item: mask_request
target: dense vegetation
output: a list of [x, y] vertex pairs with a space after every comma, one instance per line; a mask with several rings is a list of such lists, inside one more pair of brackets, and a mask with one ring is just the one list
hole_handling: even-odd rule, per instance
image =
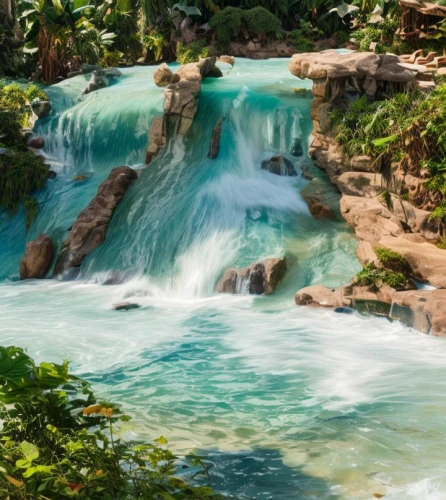
[[67, 361], [62, 364], [44, 363], [37, 365], [22, 349], [15, 347], [0, 347], [0, 418], [2, 422], [0, 433], [0, 498], [15, 500], [56, 498], [63, 499], [75, 498], [93, 500], [118, 500], [142, 498], [171, 500], [182, 499], [222, 499], [208, 487], [189, 484], [177, 476], [181, 472], [190, 471], [189, 478], [207, 472], [207, 465], [198, 457], [193, 455], [180, 459], [166, 448], [167, 441], [163, 436], [148, 444], [128, 442], [121, 437], [131, 417], [123, 414], [117, 405], [98, 400], [87, 382], [69, 373]]
[[[398, 93], [389, 98], [371, 102], [364, 96], [359, 98], [345, 108], [341, 105], [331, 114], [336, 132], [336, 140], [348, 156], [368, 154], [374, 161], [376, 171], [381, 172], [389, 184], [389, 188], [404, 198], [408, 198], [417, 205], [433, 211], [431, 217], [443, 223], [446, 215], [446, 85], [442, 84], [430, 93], [425, 93], [415, 89], [408, 93]], [[424, 188], [413, 193], [407, 191], [406, 185], [396, 182], [394, 176], [396, 169], [422, 179]]]
[[401, 254], [384, 248], [375, 248], [375, 253], [378, 259], [377, 263], [372, 263], [364, 266], [362, 270], [357, 273], [355, 277], [355, 283], [361, 286], [371, 286], [380, 287], [385, 284], [397, 289], [403, 289], [408, 286], [408, 281], [411, 275], [412, 270], [407, 260], [403, 258]]
[[47, 180], [49, 168], [43, 161], [43, 157], [37, 156], [26, 149], [24, 137], [21, 132], [22, 128], [30, 125], [29, 121], [32, 115], [31, 103], [35, 100], [48, 100], [46, 95], [37, 85], [30, 85], [23, 87], [17, 84], [4, 85], [0, 83], [0, 206], [6, 209], [10, 214], [14, 214], [23, 201], [26, 214], [26, 229], [28, 230], [39, 211], [38, 201], [31, 195], [36, 191], [44, 187]]

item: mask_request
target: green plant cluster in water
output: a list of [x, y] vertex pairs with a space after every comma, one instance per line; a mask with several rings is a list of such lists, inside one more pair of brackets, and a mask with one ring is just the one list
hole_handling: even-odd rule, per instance
[[48, 100], [46, 95], [37, 85], [30, 85], [24, 88], [16, 83], [9, 85], [0, 85], [0, 206], [12, 214], [16, 212], [19, 206], [23, 201], [26, 214], [26, 230], [28, 231], [39, 210], [39, 206], [37, 200], [31, 196], [34, 191], [41, 189], [45, 186], [49, 168], [44, 163], [42, 157], [35, 155], [26, 149], [21, 131], [22, 128], [28, 126], [32, 111], [30, 104], [35, 99]]
[[56, 499], [119, 500], [140, 498], [169, 500], [190, 499], [222, 499], [211, 488], [204, 486], [194, 486], [177, 477], [179, 470], [207, 473], [207, 466], [198, 456], [191, 455], [181, 460], [166, 448], [167, 441], [163, 436], [148, 444], [125, 442], [120, 435], [124, 427], [129, 425], [130, 417], [123, 414], [117, 405], [98, 400], [87, 382], [70, 374], [66, 360], [62, 365], [50, 363], [37, 364], [19, 347], [0, 347], [0, 417], [3, 425], [0, 431], [0, 498], [15, 500]]
[[185, 64], [193, 62], [198, 62], [200, 58], [206, 58], [209, 54], [209, 50], [206, 46], [206, 40], [198, 40], [187, 45], [185, 44], [179, 43], [177, 49], [177, 59], [180, 64]]
[[248, 10], [232, 7], [227, 7], [212, 17], [209, 22], [210, 27], [215, 28], [217, 45], [223, 50], [227, 49], [232, 37], [236, 36], [242, 27], [258, 34], [264, 34], [273, 39], [280, 37], [280, 23], [278, 18], [273, 14], [264, 8], [259, 6]]

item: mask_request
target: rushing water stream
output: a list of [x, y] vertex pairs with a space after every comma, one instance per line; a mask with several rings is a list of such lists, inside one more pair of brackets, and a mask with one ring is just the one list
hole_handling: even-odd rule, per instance
[[[310, 99], [303, 90], [311, 86], [289, 75], [286, 60], [255, 61], [237, 60], [235, 67], [224, 66], [224, 78], [204, 81], [198, 113], [188, 139], [177, 139], [148, 167], [142, 166], [150, 120], [162, 110], [163, 91], [153, 85], [153, 68], [131, 68], [112, 86], [79, 99], [86, 78], [78, 77], [48, 88], [55, 112], [36, 126], [46, 140], [45, 154], [58, 174], [38, 196], [42, 211], [26, 238], [22, 213], [11, 219], [0, 212], [0, 344], [24, 346], [38, 360], [71, 360], [73, 370], [89, 379], [104, 396], [118, 401], [135, 418], [129, 432], [142, 436], [166, 435], [178, 452], [194, 449], [208, 455], [214, 464], [210, 481], [217, 490], [249, 499], [368, 499], [373, 498], [438, 500], [446, 498], [446, 476], [443, 464], [446, 416], [445, 382], [446, 350], [443, 340], [426, 336], [385, 320], [296, 307], [292, 297], [299, 287], [320, 282], [333, 287], [346, 282], [360, 267], [354, 255], [356, 240], [342, 221], [314, 221], [299, 193], [309, 183], [303, 177], [281, 178], [260, 169], [261, 160], [281, 152], [294, 162], [298, 173], [303, 162], [311, 167], [317, 185], [335, 207], [338, 197], [324, 176], [316, 171], [307, 157], [292, 157], [298, 143], [306, 150], [311, 130]], [[75, 281], [15, 281], [26, 241], [45, 231], [60, 243], [79, 212], [87, 205], [111, 169], [124, 163], [142, 171], [118, 208], [107, 233], [107, 241], [85, 260], [81, 276]], [[226, 268], [286, 253], [292, 269], [273, 297], [227, 296], [214, 293], [216, 282]], [[221, 115], [224, 119], [220, 155], [216, 161], [206, 158], [212, 129]], [[124, 313], [113, 311], [112, 304], [124, 300], [137, 301], [143, 308]], [[131, 279], [119, 285], [103, 285], [118, 270]]]

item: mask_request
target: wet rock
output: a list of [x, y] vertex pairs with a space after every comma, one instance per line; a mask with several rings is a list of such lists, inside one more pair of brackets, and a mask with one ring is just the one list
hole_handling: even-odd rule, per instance
[[297, 176], [296, 171], [292, 162], [287, 159], [282, 155], [277, 155], [272, 157], [268, 160], [263, 160], [261, 166], [262, 169], [267, 171], [276, 175], [285, 176]]
[[113, 306], [114, 310], [119, 311], [126, 311], [141, 308], [142, 306], [136, 303], [126, 302], [119, 302], [121, 303], [113, 304]]
[[50, 237], [46, 234], [42, 234], [37, 238], [27, 243], [25, 253], [20, 263], [20, 280], [31, 279], [41, 279], [45, 277], [49, 270], [54, 256], [54, 246]]
[[344, 287], [341, 287], [333, 289], [320, 285], [314, 285], [312, 286], [306, 287], [298, 291], [295, 296], [295, 301], [297, 305], [316, 307], [326, 307], [331, 308], [344, 307], [343, 297]]
[[234, 269], [234, 268], [226, 270], [223, 276], [217, 285], [217, 292], [222, 293], [238, 294], [247, 293], [257, 295], [269, 295], [274, 293], [278, 285], [285, 275], [287, 271], [287, 265], [285, 257], [280, 258], [274, 258], [266, 259], [261, 262], [256, 262], [245, 268]]
[[431, 333], [437, 336], [446, 336], [446, 290], [413, 290], [411, 291], [397, 292], [392, 295], [392, 304], [390, 312], [390, 317], [418, 330], [424, 333]]
[[314, 177], [313, 176], [310, 172], [310, 168], [309, 168], [308, 164], [301, 164], [300, 167], [302, 174], [303, 178], [307, 180], [313, 180]]
[[186, 135], [192, 124], [195, 115], [198, 109], [198, 99], [201, 88], [202, 80], [208, 77], [219, 77], [223, 76], [221, 70], [215, 66], [216, 61], [216, 57], [201, 58], [198, 63], [191, 63], [181, 66], [173, 77], [173, 81], [166, 88], [164, 92], [164, 115], [153, 120], [148, 133], [149, 144], [146, 153], [146, 164], [150, 163], [167, 141], [167, 133], [171, 137], [178, 135]]
[[217, 158], [219, 153], [220, 147], [220, 143], [221, 133], [223, 120], [224, 119], [220, 118], [217, 123], [213, 130], [211, 138], [210, 147], [208, 155], [209, 158], [213, 159]]
[[107, 77], [109, 79], [113, 79], [118, 78], [122, 76], [122, 72], [120, 71], [116, 68], [109, 68], [104, 70], [103, 71], [103, 75]]
[[91, 178], [91, 176], [84, 175], [80, 174], [73, 177], [72, 180], [76, 182], [81, 182], [87, 180]]
[[235, 62], [235, 58], [232, 56], [226, 55], [222, 55], [220, 56], [219, 56], [218, 60], [225, 63], [229, 64], [232, 66], [234, 66]]
[[38, 118], [44, 118], [48, 116], [50, 114], [51, 110], [51, 105], [49, 101], [45, 101], [37, 99], [36, 99], [31, 102], [31, 106], [34, 113]]
[[72, 267], [79, 267], [86, 256], [105, 241], [108, 226], [111, 220], [117, 205], [120, 202], [133, 181], [137, 178], [137, 173], [132, 169], [128, 167], [119, 167], [112, 170], [107, 180], [100, 185], [97, 193], [86, 209], [82, 211], [74, 223], [68, 236], [63, 245], [63, 248], [57, 260], [54, 273], [57, 275]]
[[322, 202], [319, 198], [312, 196], [303, 195], [303, 197], [307, 203], [311, 214], [315, 219], [321, 219], [325, 218], [334, 219], [335, 215], [331, 208]]
[[294, 141], [293, 145], [292, 152], [291, 154], [296, 157], [298, 157], [303, 156], [304, 152], [304, 151], [301, 138], [296, 138]]
[[55, 179], [57, 177], [57, 173], [55, 171], [49, 170], [47, 176], [47, 178], [51, 180], [51, 179]]
[[355, 312], [354, 309], [347, 307], [338, 307], [334, 309], [334, 312], [344, 314], [352, 314]]
[[45, 146], [45, 142], [43, 138], [39, 136], [35, 136], [30, 138], [29, 138], [27, 142], [27, 147], [29, 147], [35, 149], [41, 149]]
[[88, 85], [81, 94], [85, 94], [84, 95], [101, 89], [107, 87], [107, 82], [106, 78], [102, 75], [98, 74], [98, 72], [94, 71], [96, 72], [93, 72], [91, 80]]
[[155, 84], [159, 87], [165, 87], [170, 84], [173, 80], [174, 74], [171, 70], [166, 63], [162, 63], [154, 73], [153, 75]]

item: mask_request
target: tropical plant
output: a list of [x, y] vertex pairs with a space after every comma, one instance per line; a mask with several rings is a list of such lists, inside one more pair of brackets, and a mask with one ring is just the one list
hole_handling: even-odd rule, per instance
[[117, 405], [98, 400], [87, 382], [69, 373], [68, 363], [58, 364], [42, 362], [39, 366], [19, 347], [0, 347], [0, 418], [2, 422], [0, 433], [0, 497], [17, 500], [54, 498], [61, 499], [75, 498], [90, 500], [125, 499], [138, 498], [171, 500], [190, 498], [211, 500], [221, 498], [208, 487], [189, 484], [177, 476], [179, 470], [191, 470], [190, 476], [194, 478], [199, 473], [207, 473], [207, 465], [198, 457], [193, 455], [180, 459], [166, 448], [167, 441], [163, 436], [149, 444], [125, 442], [121, 436], [122, 426], [128, 425], [130, 417], [123, 414]]
[[184, 64], [192, 62], [198, 62], [200, 58], [208, 57], [209, 51], [205, 40], [199, 40], [186, 45], [180, 42], [177, 48], [177, 59], [180, 64]]
[[364, 266], [362, 270], [357, 273], [355, 277], [355, 283], [361, 286], [375, 286], [379, 287], [386, 284], [396, 289], [402, 289], [406, 287], [408, 283], [404, 274], [386, 269], [378, 268], [372, 263]]

